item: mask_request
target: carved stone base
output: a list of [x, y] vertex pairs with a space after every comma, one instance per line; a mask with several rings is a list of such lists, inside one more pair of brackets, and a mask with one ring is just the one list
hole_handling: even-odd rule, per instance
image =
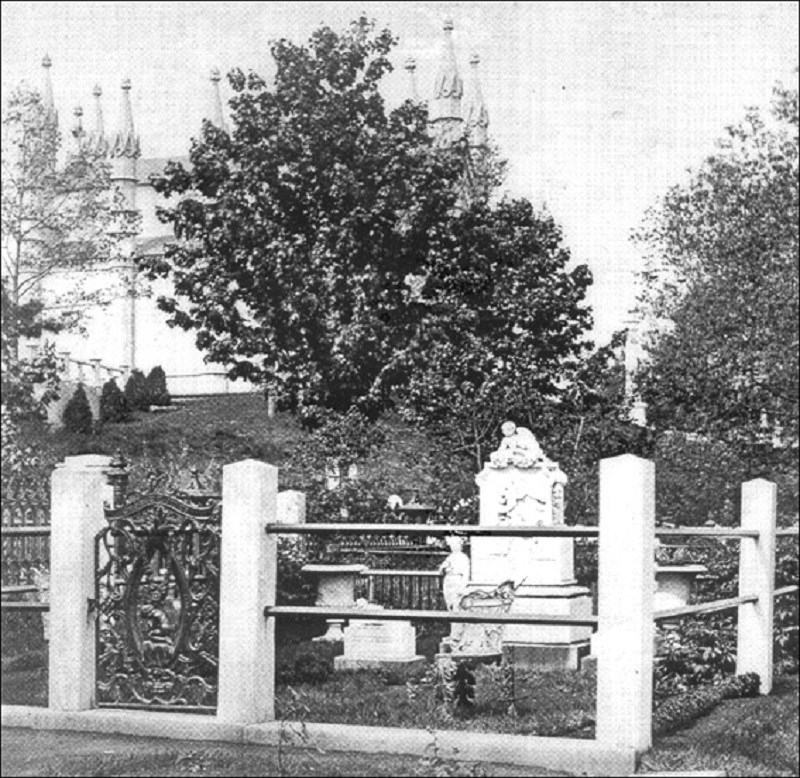
[[373, 659], [352, 659], [345, 656], [338, 656], [334, 658], [334, 670], [339, 671], [382, 670], [398, 673], [403, 679], [412, 678], [422, 674], [427, 666], [427, 661], [424, 656], [418, 655], [407, 659]]
[[318, 642], [335, 643], [343, 643], [344, 637], [343, 628], [346, 620], [332, 620], [327, 620], [327, 625], [328, 625], [326, 633], [323, 635], [312, 638], [312, 641]]
[[503, 660], [518, 667], [546, 670], [551, 669], [565, 669], [576, 670], [580, 669], [584, 660], [589, 654], [589, 641], [583, 641], [573, 644], [540, 644], [503, 642]]
[[[537, 586], [522, 585], [516, 590], [514, 600], [509, 611], [510, 614], [553, 615], [577, 618], [590, 617], [592, 613], [592, 602], [588, 588], [575, 585]], [[503, 643], [518, 643], [566, 645], [589, 640], [592, 631], [590, 627], [539, 624], [531, 625], [510, 624], [503, 627]]]

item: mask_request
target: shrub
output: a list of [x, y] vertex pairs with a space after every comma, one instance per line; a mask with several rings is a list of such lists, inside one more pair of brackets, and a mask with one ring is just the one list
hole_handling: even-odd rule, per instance
[[735, 671], [736, 628], [730, 615], [716, 615], [704, 618], [682, 620], [676, 629], [664, 631], [664, 656], [655, 668], [656, 696], [664, 697], [707, 684], [726, 683], [731, 673]]
[[93, 421], [93, 417], [87, 396], [83, 385], [79, 384], [74, 394], [67, 404], [63, 412], [62, 419], [65, 429], [70, 432], [86, 434], [92, 432]]
[[314, 646], [300, 649], [292, 662], [283, 662], [278, 670], [278, 682], [282, 684], [298, 684], [302, 683], [321, 684], [328, 680], [333, 675], [333, 653], [330, 648], [321, 646]]
[[171, 403], [171, 398], [168, 391], [165, 373], [161, 366], [155, 366], [146, 377], [146, 391], [149, 405], [162, 406], [169, 406]]
[[130, 409], [127, 401], [123, 393], [117, 385], [114, 379], [110, 379], [103, 386], [100, 401], [100, 421], [114, 423], [124, 422], [130, 418]]
[[138, 370], [133, 370], [126, 383], [124, 392], [125, 398], [130, 408], [134, 409], [147, 411], [149, 408], [149, 400], [147, 390], [147, 382], [143, 373]]
[[752, 697], [758, 695], [760, 680], [757, 674], [749, 673], [744, 675], [732, 677], [717, 685], [700, 688], [671, 697], [658, 704], [654, 712], [653, 721], [653, 734], [662, 735], [683, 727], [711, 711], [723, 700], [741, 697]]

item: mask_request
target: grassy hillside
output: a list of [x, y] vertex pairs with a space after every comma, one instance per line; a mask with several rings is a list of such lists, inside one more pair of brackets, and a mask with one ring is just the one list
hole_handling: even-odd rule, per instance
[[[289, 414], [280, 414], [269, 419], [263, 397], [259, 395], [230, 395], [178, 401], [172, 409], [147, 413], [137, 412], [131, 421], [119, 424], [106, 424], [94, 434], [84, 435], [62, 431], [50, 432], [43, 427], [33, 427], [27, 431], [27, 438], [41, 453], [42, 470], [48, 470], [65, 456], [87, 453], [115, 454], [118, 450], [132, 463], [134, 475], [165, 468], [188, 473], [190, 466], [218, 474], [222, 465], [248, 458], [264, 461], [280, 467], [281, 488], [309, 488], [309, 478], [322, 481], [324, 473], [300, 473], [296, 466], [299, 450], [308, 445], [309, 437]], [[392, 416], [379, 423], [385, 440], [373, 458], [360, 464], [362, 477], [384, 494], [398, 493], [406, 500], [416, 495], [419, 499], [441, 503], [443, 491], [471, 494], [475, 489], [469, 462], [456, 461], [422, 435]]]

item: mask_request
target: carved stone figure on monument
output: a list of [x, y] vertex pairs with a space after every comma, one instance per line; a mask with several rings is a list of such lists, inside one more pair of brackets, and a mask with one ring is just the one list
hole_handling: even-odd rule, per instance
[[510, 467], [527, 468], [533, 467], [543, 459], [543, 452], [533, 433], [529, 429], [522, 427], [517, 427], [514, 422], [506, 421], [501, 428], [503, 439], [496, 452], [491, 454], [489, 466], [498, 469]]

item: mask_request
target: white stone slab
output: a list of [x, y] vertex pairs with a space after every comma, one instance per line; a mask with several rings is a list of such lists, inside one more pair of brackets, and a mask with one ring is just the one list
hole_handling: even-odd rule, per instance
[[378, 619], [353, 621], [344, 631], [344, 658], [349, 659], [359, 659], [375, 661], [413, 659], [416, 655], [416, 631], [409, 621], [382, 621]]

